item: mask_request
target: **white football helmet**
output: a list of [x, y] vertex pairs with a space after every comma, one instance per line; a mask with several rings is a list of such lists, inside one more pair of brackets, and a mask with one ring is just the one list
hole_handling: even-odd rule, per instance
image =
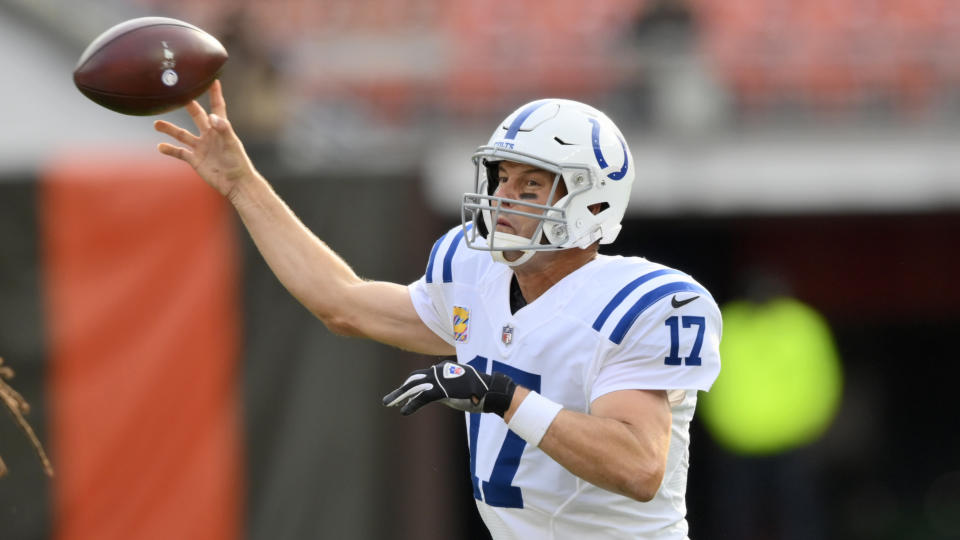
[[[466, 242], [470, 248], [489, 251], [497, 261], [513, 266], [527, 262], [537, 251], [587, 247], [599, 240], [603, 245], [613, 242], [619, 233], [635, 175], [631, 154], [622, 133], [605, 114], [586, 104], [564, 99], [543, 99], [526, 104], [510, 114], [494, 132], [487, 145], [479, 147], [473, 158], [476, 168], [475, 192], [464, 194], [461, 206]], [[555, 173], [556, 177], [547, 204], [541, 205], [494, 196], [498, 181], [498, 164], [501, 160], [531, 165]], [[495, 231], [500, 212], [539, 219], [538, 227], [531, 238]], [[507, 262], [502, 251], [522, 251], [520, 259]], [[559, 183], [561, 178], [566, 188], [566, 195], [555, 201]], [[502, 201], [510, 202], [511, 208], [503, 208]]]

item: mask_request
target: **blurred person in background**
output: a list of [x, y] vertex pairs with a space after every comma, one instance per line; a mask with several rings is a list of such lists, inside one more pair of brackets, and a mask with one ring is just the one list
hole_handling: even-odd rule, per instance
[[183, 160], [232, 203], [272, 271], [295, 297], [336, 334], [364, 337], [421, 354], [458, 357], [415, 372], [383, 401], [409, 415], [433, 400], [465, 412], [473, 490], [480, 514], [494, 538], [626, 538], [687, 539], [686, 498], [690, 427], [699, 390], [708, 390], [720, 371], [721, 314], [711, 295], [689, 275], [642, 258], [598, 255], [599, 244], [611, 244], [619, 232], [636, 172], [621, 131], [600, 111], [578, 102], [550, 98], [526, 104], [507, 117], [475, 155], [475, 191], [462, 197], [462, 222], [434, 243], [424, 275], [410, 286], [362, 279], [335, 253], [302, 224], [254, 166], [228, 120], [219, 81], [210, 90], [210, 114], [194, 101], [186, 107], [199, 131], [197, 135], [161, 119], [154, 127], [180, 144], [160, 143], [159, 152]]
[[288, 99], [283, 93], [283, 87], [286, 82], [280, 70], [278, 61], [269, 47], [264, 47], [262, 40], [257, 40], [257, 21], [245, 6], [237, 6], [224, 18], [219, 38], [230, 54], [232, 61], [225, 65], [220, 77], [233, 107], [231, 122], [232, 128], [243, 139], [246, 154], [262, 168], [266, 165], [274, 165], [278, 160], [278, 139], [282, 136], [283, 127], [289, 120]]

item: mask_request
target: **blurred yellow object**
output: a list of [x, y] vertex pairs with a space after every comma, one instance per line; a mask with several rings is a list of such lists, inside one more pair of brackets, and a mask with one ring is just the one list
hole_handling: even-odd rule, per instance
[[719, 444], [736, 453], [751, 455], [768, 455], [790, 450], [814, 441], [829, 427], [837, 411], [842, 393], [843, 378], [838, 356], [828, 324], [814, 309], [794, 299], [777, 298], [767, 302], [733, 301], [722, 307], [724, 326], [721, 346], [722, 370], [712, 389], [701, 397], [700, 417]]

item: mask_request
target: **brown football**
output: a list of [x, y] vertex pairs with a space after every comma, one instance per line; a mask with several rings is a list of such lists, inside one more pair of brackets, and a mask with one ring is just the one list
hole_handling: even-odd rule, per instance
[[95, 39], [83, 52], [73, 73], [74, 82], [79, 90], [91, 100], [111, 110], [125, 114], [143, 116], [163, 113], [180, 107], [202, 94], [218, 76], [228, 57], [227, 51], [219, 41], [198, 27], [176, 19], [161, 17], [144, 17], [129, 20], [113, 26]]

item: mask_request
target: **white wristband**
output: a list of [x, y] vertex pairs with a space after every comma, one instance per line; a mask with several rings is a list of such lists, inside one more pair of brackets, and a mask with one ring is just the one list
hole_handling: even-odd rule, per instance
[[534, 446], [538, 446], [552, 422], [562, 409], [562, 405], [556, 403], [534, 391], [530, 391], [513, 415], [508, 425], [509, 429], [526, 441]]

